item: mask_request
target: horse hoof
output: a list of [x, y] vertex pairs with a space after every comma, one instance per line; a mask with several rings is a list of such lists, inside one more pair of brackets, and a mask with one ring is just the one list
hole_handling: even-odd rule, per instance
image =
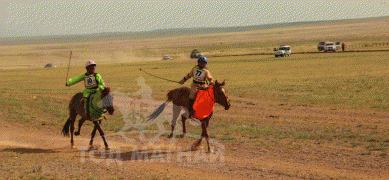
[[98, 150], [99, 147], [97, 146], [90, 146], [89, 149], [89, 151], [96, 150]]
[[185, 137], [185, 133], [179, 136], [182, 138]]
[[173, 134], [171, 134], [166, 137], [170, 139], [171, 137], [172, 139]]
[[214, 154], [214, 150], [213, 149], [209, 149], [208, 152], [210, 154]]
[[74, 134], [75, 136], [79, 136], [80, 134], [80, 132], [75, 132]]
[[76, 146], [72, 145], [71, 147], [72, 149], [76, 149]]
[[198, 150], [198, 146], [192, 146], [188, 149], [191, 151], [197, 151]]
[[105, 147], [105, 150], [110, 150], [110, 147], [106, 146], [108, 147]]

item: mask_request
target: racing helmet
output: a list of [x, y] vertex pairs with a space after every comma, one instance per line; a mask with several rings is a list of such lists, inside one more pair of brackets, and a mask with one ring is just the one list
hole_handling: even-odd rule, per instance
[[90, 60], [86, 62], [85, 67], [86, 68], [88, 68], [88, 66], [93, 65], [97, 65], [94, 61]]
[[199, 56], [198, 59], [198, 63], [202, 62], [206, 62], [207, 64], [208, 61], [206, 57], [204, 56]]

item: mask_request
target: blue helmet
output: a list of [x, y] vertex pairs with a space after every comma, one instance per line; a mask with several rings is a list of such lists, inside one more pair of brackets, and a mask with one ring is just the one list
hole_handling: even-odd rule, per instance
[[202, 62], [206, 62], [207, 64], [208, 61], [206, 57], [204, 56], [199, 56], [198, 59], [198, 63]]

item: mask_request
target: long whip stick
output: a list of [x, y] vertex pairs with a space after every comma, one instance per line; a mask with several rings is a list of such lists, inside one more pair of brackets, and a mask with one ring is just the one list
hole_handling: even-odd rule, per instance
[[147, 74], [151, 76], [156, 77], [156, 78], [165, 80], [171, 82], [178, 83], [180, 82], [176, 81], [164, 78], [151, 74], [145, 71], [140, 68], [139, 70], [142, 71]]
[[66, 81], [67, 83], [68, 77], [70, 66], [71, 58], [72, 54], [72, 50], [70, 53], [69, 60], [67, 74], [65, 83]]

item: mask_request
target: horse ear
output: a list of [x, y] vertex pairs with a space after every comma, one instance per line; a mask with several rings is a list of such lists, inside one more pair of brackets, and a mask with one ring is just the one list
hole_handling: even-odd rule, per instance
[[102, 93], [110, 93], [110, 87], [104, 87], [104, 90], [103, 88]]
[[225, 84], [225, 79], [221, 85], [224, 86]]
[[218, 81], [216, 79], [215, 81], [215, 85], [218, 85]]

